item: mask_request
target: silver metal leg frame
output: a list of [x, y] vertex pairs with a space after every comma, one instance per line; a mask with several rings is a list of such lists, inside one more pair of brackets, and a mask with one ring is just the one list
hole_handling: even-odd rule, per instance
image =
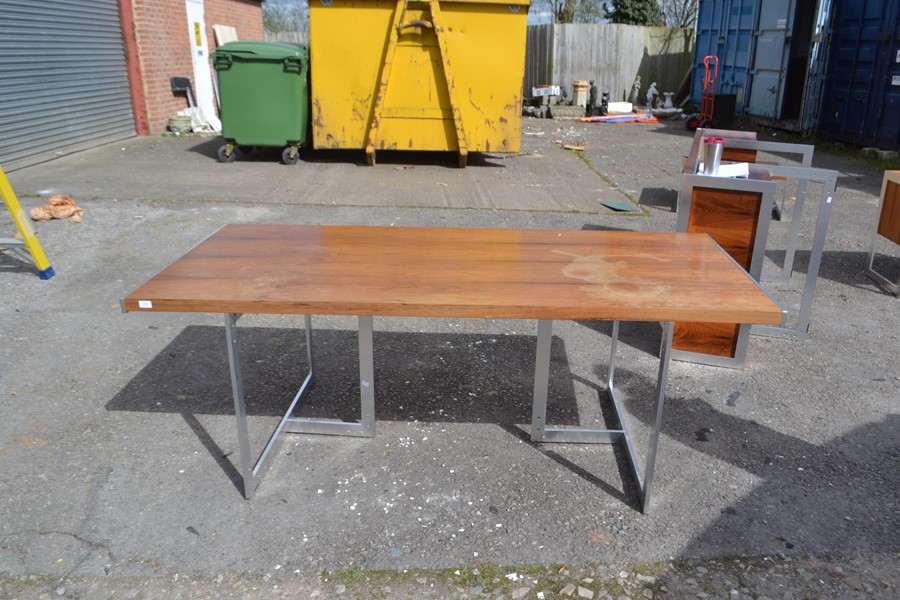
[[[807, 195], [807, 180], [800, 180], [798, 183], [797, 194], [791, 219], [789, 225], [789, 229], [787, 245], [785, 251], [785, 256], [781, 272], [777, 274], [762, 273], [761, 280], [779, 283], [785, 283], [790, 281], [793, 273], [793, 265], [799, 238], [803, 210]], [[784, 203], [782, 203], [782, 207], [779, 211], [782, 215]]]
[[254, 461], [251, 451], [240, 359], [240, 351], [237, 334], [237, 322], [241, 314], [225, 314], [225, 321], [232, 386], [237, 424], [240, 461], [240, 474], [243, 480], [244, 496], [250, 499], [271, 464], [271, 457], [276, 454], [283, 432], [372, 437], [375, 429], [374, 400], [373, 320], [371, 316], [359, 318], [359, 349], [361, 397], [361, 422], [349, 423], [340, 421], [303, 418], [293, 416], [302, 397], [306, 394], [314, 379], [314, 363], [312, 349], [312, 337], [311, 316], [305, 315], [305, 327], [307, 354], [309, 370], [303, 382], [258, 459]]
[[[815, 298], [816, 286], [824, 252], [831, 212], [836, 191], [837, 171], [819, 169], [773, 166], [769, 168], [771, 174], [797, 178], [807, 182], [811, 181], [822, 184], [822, 195], [820, 201], [815, 231], [809, 257], [806, 279], [795, 326], [752, 325], [751, 330], [753, 334], [772, 337], [792, 338], [800, 340], [805, 339], [809, 331], [812, 307]], [[794, 222], [799, 223], [799, 214], [795, 214], [792, 221], [792, 236], [794, 236]]]
[[[777, 282], [787, 282], [791, 279], [795, 254], [798, 244], [802, 214], [805, 200], [807, 195], [807, 181], [801, 178], [797, 183], [797, 194], [793, 212], [791, 218], [785, 257], [781, 273], [775, 274], [764, 273], [763, 280]], [[806, 169], [811, 168], [814, 149], [813, 145], [738, 139], [726, 139], [726, 146], [730, 148], [744, 148], [776, 154], [785, 154], [794, 155], [800, 163], [799, 168]], [[786, 202], [783, 198], [780, 207], [776, 201], [774, 207], [778, 212], [778, 220], [785, 223], [784, 210]]]
[[900, 297], [900, 275], [895, 283], [874, 269], [874, 263], [876, 251], [876, 245], [878, 237], [876, 233], [873, 237], [871, 243], [865, 270], [865, 274], [877, 283], [896, 296]]
[[642, 470], [623, 416], [623, 410], [615, 389], [614, 380], [616, 364], [616, 349], [619, 331], [619, 322], [614, 322], [612, 335], [607, 388], [621, 429], [547, 428], [546, 417], [548, 398], [550, 353], [552, 321], [542, 319], [538, 324], [538, 335], [531, 440], [537, 442], [590, 443], [603, 443], [610, 444], [622, 440], [628, 459], [628, 464], [637, 483], [642, 511], [648, 512], [659, 437], [661, 427], [674, 326], [673, 322], [663, 323], [663, 337], [656, 391], [656, 414], [648, 445], [645, 466]]

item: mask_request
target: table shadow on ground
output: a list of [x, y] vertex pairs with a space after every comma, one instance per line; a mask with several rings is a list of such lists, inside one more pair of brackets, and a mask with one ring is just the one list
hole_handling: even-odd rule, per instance
[[[484, 423], [494, 424], [584, 479], [639, 511], [639, 502], [624, 452], [616, 444], [613, 449], [622, 484], [621, 488], [606, 482], [553, 449], [557, 444], [537, 444], [530, 441], [535, 349], [535, 336], [475, 334], [400, 333], [374, 331], [377, 421]], [[228, 448], [234, 441], [215, 441], [197, 415], [234, 415], [223, 327], [188, 326], [107, 403], [106, 410], [180, 414], [240, 492], [243, 485]], [[307, 370], [304, 329], [241, 327], [239, 337], [248, 417], [281, 417]], [[357, 339], [356, 331], [313, 330], [317, 381], [295, 415], [353, 421], [359, 418]], [[580, 419], [574, 384], [594, 389], [597, 403], [590, 408], [600, 414], [607, 428], [619, 428], [612, 405], [602, 385], [571, 374], [564, 341], [554, 336], [551, 343], [551, 365], [547, 422], [553, 426], [579, 426]], [[628, 371], [619, 369], [620, 376], [628, 378]]]
[[[619, 346], [627, 346], [652, 356], [658, 357], [661, 345], [662, 329], [660, 322], [628, 322], [620, 322], [618, 342]], [[579, 320], [578, 324], [598, 333], [605, 337], [612, 337], [613, 322], [603, 321]], [[600, 364], [607, 364], [609, 359], [608, 346], [595, 357]]]
[[[555, 449], [569, 444], [532, 442], [528, 431], [512, 425], [500, 425], [507, 431], [568, 470], [629, 507], [636, 513], [643, 512], [641, 499], [638, 492], [637, 482], [632, 472], [624, 442], [619, 441], [610, 445], [622, 488], [611, 485], [584, 467], [574, 462]], [[641, 468], [645, 469], [651, 424], [642, 423], [624, 413], [621, 419], [617, 417], [614, 404], [605, 385], [609, 366], [601, 364], [594, 369], [594, 381], [574, 374], [573, 379], [596, 395], [595, 400], [601, 411], [603, 428], [610, 430], [620, 430], [627, 429]], [[631, 404], [639, 404], [648, 411], [656, 407], [656, 369], [641, 374], [618, 365], [615, 375], [615, 385], [619, 395], [628, 398]], [[660, 329], [657, 323], [636, 325], [651, 325]], [[558, 426], [548, 418], [548, 425]]]
[[[868, 252], [850, 251], [823, 251], [818, 277], [859, 289], [880, 289], [878, 285], [865, 274], [868, 257]], [[808, 270], [811, 253], [807, 250], [796, 250], [793, 264], [793, 274], [797, 277], [792, 277], [790, 287], [802, 292]], [[875, 253], [874, 268], [889, 278], [900, 276], [900, 256]], [[778, 275], [783, 267], [786, 254], [785, 250], [767, 250], [765, 254], [771, 265], [763, 265], [764, 288], [766, 275]]]
[[[717, 410], [714, 399], [673, 396], [667, 399], [662, 429], [661, 454], [665, 454], [665, 445], [674, 441], [710, 457], [710, 469], [699, 484], [713, 490], [727, 480], [713, 470], [714, 461], [722, 461], [761, 480], [752, 491], [721, 511], [721, 515], [696, 535], [682, 553], [686, 557], [754, 552], [767, 554], [807, 552], [830, 554], [878, 549], [895, 552], [900, 548], [900, 473], [896, 467], [900, 458], [900, 415], [890, 413], [877, 421], [863, 423], [822, 444], [815, 444], [789, 434], [790, 426], [773, 427]], [[626, 411], [640, 422], [649, 425], [655, 417], [652, 404], [635, 399], [626, 401]], [[736, 389], [728, 392], [726, 402], [732, 406], [755, 402], [753, 398]], [[661, 468], [657, 474], [663, 479], [678, 475]], [[812, 413], [810, 418], [823, 420], [831, 417]]]
[[[535, 337], [518, 335], [403, 333], [374, 331], [376, 420], [447, 422], [530, 423], [535, 359]], [[105, 405], [108, 410], [205, 414], [234, 414], [223, 327], [188, 326]], [[239, 327], [243, 377], [248, 416], [282, 416], [308, 371], [303, 328], [262, 328]], [[356, 420], [360, 417], [356, 331], [313, 330], [313, 341], [316, 381], [297, 414], [301, 416]], [[556, 336], [552, 340], [549, 420], [563, 424], [578, 424], [578, 412], [564, 342]]]
[[[717, 401], [732, 407], [755, 402], [740, 387], [722, 392], [706, 391], [722, 397], [683, 397], [673, 393], [670, 379], [661, 429], [660, 456], [667, 456], [666, 445], [675, 442], [710, 457], [709, 466], [696, 484], [715, 494], [716, 487], [733, 480], [713, 467], [720, 460], [761, 480], [758, 485], [732, 505], [721, 509], [721, 515], [703, 530], [697, 533], [680, 555], [689, 558], [747, 553], [770, 554], [806, 552], [825, 554], [877, 549], [897, 552], [900, 547], [900, 472], [896, 467], [900, 458], [900, 414], [888, 414], [875, 422], [863, 423], [820, 445], [786, 433], [791, 427], [772, 427], [716, 409]], [[636, 372], [617, 368], [615, 382], [623, 400], [624, 419], [632, 432], [636, 449], [642, 460], [646, 438], [638, 432], [651, 428], [656, 417], [654, 374]], [[622, 451], [617, 446], [616, 459], [626, 491], [626, 502], [636, 507], [636, 493]], [[657, 486], [665, 486], [665, 480], [679, 476], [670, 466], [661, 465], [657, 472]], [[873, 385], [890, 385], [889, 377], [873, 378]], [[823, 421], [832, 417], [810, 411], [810, 419]], [[593, 373], [598, 380], [607, 377], [601, 366]], [[797, 402], [815, 402], [811, 399], [797, 398]], [[606, 425], [615, 428], [614, 416]], [[605, 389], [597, 387], [598, 393], [605, 397]]]

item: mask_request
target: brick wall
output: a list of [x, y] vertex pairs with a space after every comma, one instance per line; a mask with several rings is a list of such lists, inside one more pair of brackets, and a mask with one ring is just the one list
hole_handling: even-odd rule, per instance
[[264, 33], [261, 3], [257, 1], [247, 0], [205, 0], [205, 19], [207, 27], [207, 34], [211, 52], [215, 47], [215, 39], [213, 31], [213, 25], [228, 25], [237, 29], [239, 39], [245, 41], [255, 41], [264, 40]]
[[[193, 82], [193, 67], [191, 57], [191, 39], [188, 27], [185, 0], [132, 0], [132, 14], [142, 87], [146, 108], [146, 119], [152, 134], [165, 131], [169, 117], [189, 106], [184, 94], [176, 94], [171, 91], [170, 76], [189, 76]], [[234, 26], [241, 40], [263, 40], [263, 22], [260, 2], [252, 0], [204, 0], [204, 16], [207, 28], [206, 34], [210, 53], [215, 49], [215, 40], [212, 27], [217, 24]]]

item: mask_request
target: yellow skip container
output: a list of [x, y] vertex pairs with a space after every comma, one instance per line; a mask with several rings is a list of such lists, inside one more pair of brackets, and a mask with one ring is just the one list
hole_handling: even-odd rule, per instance
[[311, 119], [314, 149], [366, 149], [368, 164], [374, 165], [376, 150], [458, 151], [460, 167], [465, 165], [468, 152], [516, 152], [520, 150], [522, 99], [528, 0], [397, 0], [310, 0]]

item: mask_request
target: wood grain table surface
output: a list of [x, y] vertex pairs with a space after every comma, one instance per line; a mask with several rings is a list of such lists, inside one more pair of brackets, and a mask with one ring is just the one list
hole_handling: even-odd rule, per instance
[[779, 324], [783, 311], [707, 234], [579, 230], [540, 230], [238, 224], [223, 227], [122, 299], [124, 311], [402, 316], [647, 321], [688, 321]]

